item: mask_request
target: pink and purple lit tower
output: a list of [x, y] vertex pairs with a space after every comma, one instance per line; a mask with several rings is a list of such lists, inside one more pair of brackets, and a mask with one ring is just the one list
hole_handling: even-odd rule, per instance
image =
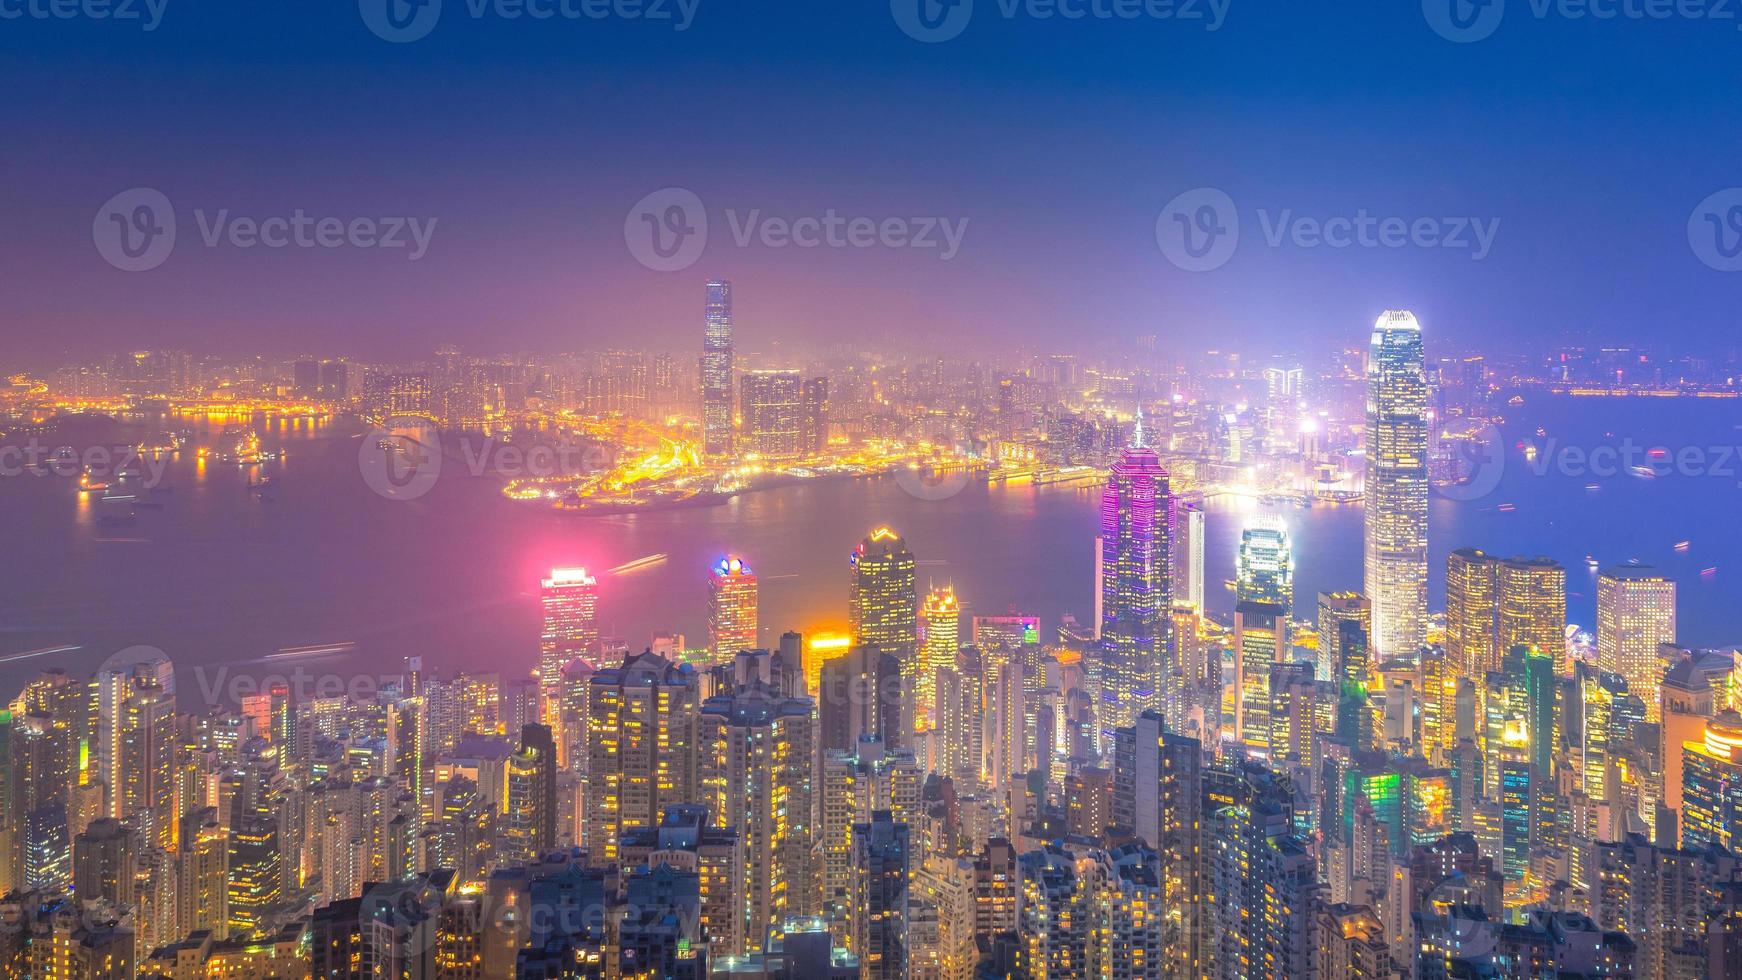
[[1100, 624], [1099, 671], [1101, 679], [1102, 725], [1108, 727], [1129, 725], [1144, 710], [1161, 708], [1163, 683], [1168, 668], [1171, 630], [1170, 517], [1173, 502], [1168, 477], [1156, 452], [1145, 445], [1141, 410], [1130, 447], [1123, 451], [1104, 490], [1101, 505], [1098, 574]]

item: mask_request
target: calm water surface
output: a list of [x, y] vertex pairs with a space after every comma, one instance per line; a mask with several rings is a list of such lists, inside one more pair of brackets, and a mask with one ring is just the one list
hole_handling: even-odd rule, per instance
[[[88, 671], [116, 650], [139, 643], [162, 648], [183, 668], [228, 663], [233, 674], [268, 674], [286, 669], [285, 661], [257, 662], [283, 648], [354, 642], [351, 652], [301, 663], [308, 672], [393, 672], [404, 655], [421, 654], [433, 668], [523, 672], [532, 666], [537, 640], [536, 580], [554, 564], [582, 564], [599, 572], [657, 554], [664, 560], [626, 573], [601, 575], [600, 616], [605, 632], [640, 647], [655, 630], [682, 630], [693, 646], [705, 642], [706, 568], [726, 552], [742, 555], [761, 576], [764, 641], [786, 630], [845, 627], [848, 552], [870, 528], [886, 522], [904, 534], [920, 563], [920, 582], [953, 583], [970, 612], [1033, 611], [1050, 631], [1063, 613], [1091, 616], [1095, 489], [972, 486], [944, 501], [916, 500], [889, 479], [822, 482], [751, 494], [718, 506], [593, 517], [562, 515], [505, 500], [492, 479], [446, 478], [421, 500], [396, 503], [373, 494], [358, 476], [356, 430], [285, 422], [261, 425], [265, 443], [287, 450], [265, 496], [248, 490], [249, 471], [184, 455], [170, 465], [160, 509], [141, 509], [134, 524], [115, 526], [98, 520], [105, 507], [61, 479], [26, 476], [0, 479], [0, 657], [73, 644], [82, 649], [0, 663], [0, 694], [8, 695], [44, 665]], [[1529, 396], [1505, 424], [1506, 472], [1492, 495], [1465, 503], [1435, 498], [1431, 514], [1431, 604], [1440, 609], [1444, 555], [1456, 547], [1551, 555], [1569, 568], [1570, 619], [1591, 625], [1595, 573], [1586, 569], [1587, 554], [1607, 563], [1638, 559], [1663, 566], [1680, 580], [1683, 642], [1718, 644], [1742, 640], [1741, 459], [1731, 459], [1729, 475], [1595, 476], [1583, 471], [1537, 476], [1513, 443], [1526, 438], [1582, 447], [1633, 442], [1714, 449], [1742, 445], [1742, 402], [1701, 400], [1593, 400]], [[1283, 508], [1296, 544], [1298, 615], [1318, 590], [1360, 587], [1361, 508]], [[1238, 532], [1259, 505], [1225, 497], [1208, 505], [1208, 581], [1212, 609], [1226, 615]]]

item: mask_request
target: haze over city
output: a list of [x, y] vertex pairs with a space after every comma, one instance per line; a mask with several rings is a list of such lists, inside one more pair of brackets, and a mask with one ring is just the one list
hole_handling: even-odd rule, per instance
[[827, 6], [706, 0], [380, 0], [267, 9], [196, 0], [0, 0], [0, 325], [0, 976], [25, 980], [1269, 980], [1742, 979], [1742, 485], [1742, 180], [1737, 69], [1742, 19], [1726, 0], [1438, 0], [1357, 7], [1209, 0], [903, 0]]

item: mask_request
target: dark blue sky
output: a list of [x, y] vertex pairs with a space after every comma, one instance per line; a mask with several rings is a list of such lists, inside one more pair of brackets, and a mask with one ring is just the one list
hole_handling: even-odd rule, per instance
[[[1689, 246], [1689, 215], [1711, 193], [1742, 185], [1742, 4], [1727, 19], [1575, 20], [1513, 0], [1492, 38], [1458, 45], [1434, 33], [1417, 2], [1232, 2], [1220, 31], [1181, 21], [1007, 18], [988, 0], [957, 39], [923, 45], [900, 31], [886, 2], [779, 3], [702, 0], [689, 31], [643, 20], [473, 19], [464, 0], [447, 0], [439, 25], [416, 43], [388, 44], [368, 30], [355, 3], [169, 1], [161, 25], [0, 18], [0, 311], [9, 354], [160, 345], [392, 355], [449, 342], [480, 350], [698, 343], [703, 279], [734, 277], [744, 346], [884, 337], [1083, 348], [1154, 332], [1181, 345], [1307, 350], [1333, 342], [1359, 342], [1380, 309], [1412, 306], [1436, 342], [1515, 345], [1572, 331], [1721, 351], [1733, 346], [1742, 275], [1709, 269]], [[299, 208], [312, 216], [436, 218], [428, 255], [413, 263], [402, 250], [205, 247], [194, 213], [286, 217]], [[796, 218], [832, 210], [846, 217], [940, 217], [969, 222], [959, 255], [947, 262], [931, 250], [737, 247], [726, 212]], [[1354, 217], [1362, 208], [1377, 218], [1499, 220], [1491, 251], [1478, 262], [1469, 249], [1270, 246], [1262, 226], [1282, 216]], [[646, 193], [672, 186], [694, 190], [710, 214], [709, 248], [695, 266], [667, 274], [643, 268], [625, 247], [624, 217]], [[176, 208], [178, 246], [162, 267], [135, 274], [112, 269], [92, 243], [92, 220], [107, 199], [134, 186], [161, 190]], [[1177, 194], [1202, 186], [1226, 191], [1241, 217], [1241, 244], [1227, 264], [1211, 272], [1182, 272], [1156, 246], [1156, 217]]]

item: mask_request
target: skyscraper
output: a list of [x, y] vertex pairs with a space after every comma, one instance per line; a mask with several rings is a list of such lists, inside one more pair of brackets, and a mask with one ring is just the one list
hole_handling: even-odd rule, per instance
[[783, 460], [796, 458], [812, 450], [803, 444], [805, 420], [804, 385], [798, 370], [756, 370], [745, 373], [741, 378], [744, 449], [766, 460]]
[[1169, 659], [1171, 626], [1170, 517], [1172, 498], [1168, 477], [1157, 454], [1145, 445], [1140, 415], [1132, 445], [1123, 451], [1103, 492], [1100, 516], [1099, 571], [1102, 695], [1106, 710], [1101, 714], [1106, 725], [1127, 725], [1145, 709], [1161, 709], [1161, 685]]
[[700, 361], [703, 425], [703, 451], [710, 456], [724, 456], [732, 453], [734, 367], [732, 293], [731, 282], [723, 280], [710, 280], [706, 287], [704, 348]]
[[597, 580], [583, 567], [555, 568], [542, 582], [541, 594], [542, 626], [539, 663], [540, 685], [548, 706], [553, 703], [560, 683], [561, 670], [568, 662], [595, 654], [599, 638], [597, 619]]
[[1204, 573], [1205, 513], [1200, 504], [1183, 502], [1176, 508], [1173, 534], [1171, 568], [1173, 602], [1187, 605], [1201, 613], [1205, 604]]
[[1371, 608], [1365, 596], [1358, 592], [1342, 591], [1319, 594], [1317, 623], [1318, 643], [1318, 655], [1316, 675], [1320, 680], [1329, 680], [1341, 683], [1349, 681], [1359, 684], [1366, 684], [1366, 649], [1360, 651], [1359, 677], [1350, 673], [1350, 652], [1344, 648], [1342, 622], [1353, 622], [1358, 624], [1362, 637], [1371, 633]]
[[1561, 565], [1547, 557], [1527, 558], [1506, 559], [1499, 564], [1496, 581], [1499, 598], [1497, 616], [1500, 649], [1504, 652], [1521, 645], [1535, 650], [1552, 659], [1556, 673], [1564, 674], [1568, 671], [1565, 631], [1566, 621], [1566, 589], [1565, 572]]
[[1427, 390], [1421, 329], [1413, 313], [1387, 310], [1374, 325], [1367, 367], [1366, 456], [1364, 535], [1364, 591], [1372, 603], [1372, 642], [1383, 657], [1412, 654], [1425, 638], [1427, 611]]
[[850, 594], [851, 633], [855, 644], [874, 647], [897, 658], [910, 689], [917, 686], [918, 603], [915, 576], [915, 560], [901, 536], [888, 527], [879, 527], [871, 532], [850, 555], [852, 575]]
[[1462, 548], [1447, 556], [1447, 656], [1462, 675], [1476, 677], [1488, 671], [1500, 669], [1504, 655], [1516, 645], [1534, 649], [1553, 659], [1558, 673], [1567, 672], [1565, 635], [1566, 613], [1565, 569], [1550, 558], [1497, 558], [1478, 549]]
[[1497, 633], [1498, 585], [1495, 559], [1478, 549], [1464, 548], [1452, 552], [1447, 559], [1446, 592], [1446, 649], [1448, 657], [1458, 672], [1464, 676], [1478, 678], [1488, 671], [1499, 669], [1501, 652]]
[[1272, 665], [1286, 661], [1290, 647], [1289, 619], [1293, 601], [1293, 557], [1286, 526], [1274, 518], [1261, 518], [1243, 531], [1237, 561], [1235, 635], [1236, 679], [1236, 731], [1250, 749], [1266, 752], [1269, 742], [1270, 716], [1270, 679]]
[[916, 715], [925, 721], [928, 728], [936, 726], [942, 716], [938, 706], [937, 671], [956, 667], [959, 642], [960, 607], [952, 586], [945, 586], [931, 590], [924, 603], [924, 640], [914, 681], [914, 690], [917, 701]]
[[812, 913], [816, 887], [811, 870], [815, 767], [814, 703], [808, 698], [790, 698], [757, 679], [738, 685], [735, 691], [709, 698], [700, 709], [698, 779], [701, 801], [709, 806], [720, 824], [734, 828], [742, 844], [742, 919], [733, 928], [745, 944], [742, 953], [757, 947], [769, 928], [791, 916]]
[[710, 649], [716, 661], [728, 660], [742, 650], [756, 649], [758, 645], [758, 581], [752, 570], [736, 557], [727, 557], [720, 560], [710, 571], [709, 621]]
[[1236, 601], [1266, 602], [1279, 606], [1286, 616], [1292, 612], [1294, 559], [1286, 525], [1276, 518], [1259, 518], [1243, 531], [1237, 564]]
[[1647, 721], [1657, 722], [1661, 710], [1659, 692], [1663, 671], [1658, 652], [1658, 645], [1676, 641], [1676, 583], [1649, 566], [1619, 566], [1603, 570], [1597, 581], [1597, 650], [1600, 668], [1625, 677], [1629, 691], [1647, 704]]
[[665, 807], [697, 800], [697, 683], [693, 669], [650, 653], [628, 657], [620, 667], [602, 669], [593, 674], [589, 705], [589, 794], [585, 826], [585, 844], [595, 862], [615, 861], [619, 842], [625, 830], [657, 826]]
[[909, 825], [894, 821], [888, 812], [877, 812], [869, 823], [855, 825], [853, 833], [856, 882], [854, 909], [856, 921], [853, 931], [862, 968], [861, 976], [867, 980], [897, 980], [908, 977], [908, 925], [909, 907], [908, 884], [911, 860]]

